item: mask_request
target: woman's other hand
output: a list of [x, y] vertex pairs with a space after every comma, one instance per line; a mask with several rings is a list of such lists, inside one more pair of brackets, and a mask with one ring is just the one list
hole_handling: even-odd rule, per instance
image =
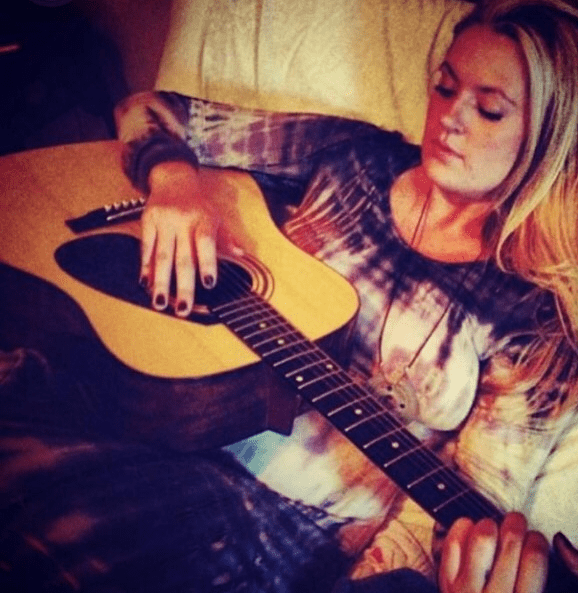
[[547, 575], [549, 546], [546, 538], [538, 532], [529, 531], [524, 516], [518, 513], [508, 513], [500, 526], [487, 518], [476, 523], [468, 519], [458, 519], [450, 529], [444, 543], [439, 576], [439, 585], [442, 593], [542, 593]]
[[175, 161], [158, 164], [149, 173], [150, 193], [142, 219], [141, 284], [148, 287], [152, 294], [153, 308], [163, 310], [168, 306], [171, 277], [174, 269], [176, 277], [176, 290], [175, 311], [178, 316], [185, 317], [190, 313], [194, 302], [195, 278], [200, 277], [205, 288], [212, 288], [217, 282], [217, 244], [234, 249], [232, 242], [211, 199], [203, 190], [199, 171], [186, 162]]

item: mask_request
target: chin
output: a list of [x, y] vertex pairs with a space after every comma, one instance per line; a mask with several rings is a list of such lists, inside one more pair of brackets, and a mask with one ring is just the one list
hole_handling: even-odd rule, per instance
[[463, 171], [435, 160], [423, 163], [426, 175], [434, 185], [438, 187], [443, 193], [460, 199], [460, 201], [475, 202], [481, 202], [490, 199], [489, 195], [493, 188], [489, 187], [484, 184], [468, 183]]
[[459, 169], [455, 163], [449, 163], [443, 162], [435, 158], [429, 158], [425, 157], [422, 162], [426, 175], [434, 184], [443, 189], [449, 191], [457, 191], [465, 189], [463, 186], [464, 175], [463, 171]]

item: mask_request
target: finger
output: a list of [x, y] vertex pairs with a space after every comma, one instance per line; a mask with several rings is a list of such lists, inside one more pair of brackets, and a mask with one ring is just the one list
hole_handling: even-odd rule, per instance
[[554, 537], [553, 544], [559, 556], [572, 572], [578, 576], [578, 551], [563, 534], [559, 532]]
[[159, 228], [154, 256], [154, 276], [153, 305], [156, 310], [164, 310], [168, 303], [170, 280], [173, 266], [175, 247], [175, 237], [173, 233], [160, 230]]
[[184, 230], [179, 232], [176, 238], [175, 255], [175, 266], [177, 290], [175, 310], [177, 315], [183, 317], [188, 316], [192, 309], [194, 299], [195, 277], [195, 270], [192, 251], [191, 237], [188, 231]]
[[152, 286], [152, 260], [157, 234], [156, 226], [148, 212], [144, 213], [142, 218], [141, 233], [141, 256], [140, 279], [140, 283], [144, 288], [148, 288]]
[[195, 243], [197, 262], [200, 277], [204, 287], [209, 289], [214, 287], [217, 281], [217, 255], [215, 231], [210, 226], [204, 225], [199, 225], [195, 232]]
[[466, 554], [461, 563], [457, 581], [460, 585], [460, 590], [467, 591], [482, 591], [493, 564], [496, 552], [498, 539], [498, 528], [495, 522], [488, 519], [483, 519], [473, 526], [470, 532], [467, 547]]
[[456, 581], [459, 571], [463, 553], [465, 553], [468, 535], [473, 526], [472, 520], [464, 518], [459, 518], [452, 526], [448, 532], [443, 545], [439, 573], [439, 583], [442, 593], [449, 593], [452, 589], [452, 584]]
[[532, 531], [527, 533], [522, 550], [519, 570], [515, 588], [515, 593], [542, 593], [546, 583], [548, 564], [549, 547], [548, 542], [544, 536], [537, 532]]
[[516, 584], [516, 580], [527, 529], [527, 523], [525, 517], [519, 513], [508, 513], [502, 522], [499, 529], [499, 538], [497, 555], [494, 564], [487, 586], [488, 593], [500, 593], [513, 592]]
[[245, 253], [243, 249], [238, 242], [234, 239], [232, 234], [225, 228], [219, 228], [219, 251], [233, 255], [238, 257], [242, 257]]

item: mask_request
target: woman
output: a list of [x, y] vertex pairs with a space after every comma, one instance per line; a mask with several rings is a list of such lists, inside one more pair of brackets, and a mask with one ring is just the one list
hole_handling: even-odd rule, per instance
[[[328, 117], [250, 112], [167, 93], [149, 93], [132, 97], [116, 111], [120, 138], [126, 143], [125, 170], [134, 183], [150, 197], [143, 218], [142, 282], [151, 288], [155, 309], [167, 308], [172, 267], [177, 276], [176, 315], [190, 314], [197, 274], [208, 289], [217, 283], [216, 251], [235, 248], [234, 233], [219, 220], [203, 188], [196, 164], [247, 169], [263, 186], [287, 197], [284, 231], [296, 243], [338, 270], [357, 287], [362, 304], [353, 334], [352, 372], [369, 380], [377, 394], [394, 393], [391, 404], [425, 438], [452, 453], [454, 463], [503, 508], [528, 510], [534, 524], [547, 531], [546, 510], [531, 506], [538, 477], [564, 433], [574, 426], [577, 393], [576, 226], [576, 145], [578, 76], [571, 76], [578, 58], [578, 12], [562, 1], [494, 2], [480, 7], [457, 28], [453, 43], [435, 76], [421, 151], [400, 137], [363, 123]], [[147, 499], [160, 501], [162, 512], [129, 500], [120, 485], [111, 502], [132, 530], [159, 524], [143, 537], [163, 542], [150, 550], [151, 567], [138, 586], [162, 590], [158, 579], [204, 590], [298, 591], [327, 589], [363, 550], [396, 508], [398, 491], [355, 456], [314, 411], [299, 418], [296, 429], [262, 476], [269, 490], [229, 459], [182, 456], [156, 451], [132, 452], [129, 465], [106, 449], [117, 485], [130, 484], [130, 477], [147, 473]], [[499, 528], [491, 521], [457, 521], [449, 532], [442, 556], [439, 584], [442, 591], [540, 591], [543, 580], [546, 539], [528, 528], [523, 515], [511, 513]], [[88, 488], [76, 484], [60, 504], [76, 521], [81, 547], [58, 556], [79, 588], [96, 577], [97, 565], [129, 590], [145, 564], [125, 537], [111, 538], [112, 514], [87, 512]], [[313, 491], [294, 489], [292, 481], [305, 467], [289, 476], [282, 469], [295, 452], [316, 461]], [[95, 444], [88, 454], [77, 451], [75, 475], [94, 475]], [[173, 539], [169, 517], [178, 516], [184, 526]], [[161, 468], [169, 468], [169, 487], [160, 488]], [[47, 542], [54, 530], [35, 537], [36, 550]], [[578, 525], [571, 503], [564, 518], [570, 526]], [[558, 544], [568, 556], [572, 549], [558, 536]], [[560, 490], [577, 479], [570, 472]], [[13, 470], [34, 475], [34, 467]]]
[[[575, 12], [568, 6], [549, 3], [523, 9], [523, 3], [501, 3], [481, 8], [457, 27], [455, 40], [434, 79], [419, 165], [405, 143], [395, 147], [403, 171], [390, 173], [395, 179], [370, 179], [377, 189], [389, 194], [391, 216], [400, 238], [423, 257], [455, 266], [438, 271], [445, 279], [436, 278], [432, 263], [420, 285], [449, 282], [439, 305], [424, 313], [423, 303], [412, 318], [411, 288], [394, 279], [384, 283], [384, 299], [367, 295], [358, 278], [367, 283], [365, 266], [372, 266], [385, 275], [396, 275], [386, 267], [398, 265], [391, 253], [379, 253], [380, 263], [369, 262], [379, 248], [374, 245], [356, 250], [342, 246], [343, 231], [337, 224], [313, 250], [356, 283], [374, 318], [365, 320], [367, 327], [379, 328], [379, 334], [359, 336], [358, 351], [366, 350], [356, 363], [375, 378], [375, 362], [382, 381], [409, 382], [418, 395], [418, 418], [430, 427], [453, 431], [471, 410], [475, 386], [482, 385], [484, 412], [499, 422], [496, 402], [503, 392], [520, 397], [519, 385], [524, 380], [527, 420], [540, 415], [564, 417], [563, 410], [575, 406], [577, 385], [567, 380], [561, 389], [552, 390], [562, 372], [576, 376], [576, 201], [573, 186], [576, 181], [576, 80], [568, 80], [567, 72], [575, 72], [576, 42]], [[321, 208], [370, 208], [361, 197], [338, 196], [323, 203], [317, 194], [328, 187], [337, 193], [342, 180], [318, 190], [316, 174], [326, 161], [336, 161], [339, 142], [356, 142], [372, 155], [357, 157], [379, 160], [379, 142], [380, 134], [369, 127], [317, 117], [309, 120], [274, 119], [261, 124], [266, 154], [250, 149], [250, 138], [237, 155], [230, 147], [260, 123], [257, 113], [243, 122], [241, 116], [185, 100], [179, 113], [178, 97], [164, 97], [175, 102], [174, 115], [191, 110], [172, 130], [194, 137], [189, 142], [203, 163], [238, 166], [256, 171], [270, 171], [309, 185], [301, 208], [284, 227], [291, 238], [308, 248], [305, 229], [316, 224]], [[162, 153], [163, 140], [138, 139], [139, 130], [125, 134], [121, 119], [121, 137], [133, 143], [127, 166], [130, 177], [151, 196], [143, 222], [143, 278], [152, 283], [155, 307], [165, 308], [170, 270], [174, 256], [179, 284], [177, 314], [187, 315], [191, 308], [194, 268], [211, 286], [215, 277], [215, 243], [219, 235], [219, 221], [212, 218], [209, 199], [198, 188], [194, 170], [180, 162], [152, 167], [149, 179], [135, 169], [135, 155]], [[528, 301], [522, 326], [502, 328], [501, 341], [472, 349], [454, 347], [442, 364], [432, 364], [447, 339], [485, 340], [485, 336], [462, 329], [466, 322], [451, 302], [466, 285], [474, 291], [487, 282], [490, 267], [480, 262], [495, 262], [501, 269], [553, 293], [558, 314], [531, 334], [528, 311], [555, 306], [554, 302]], [[303, 125], [293, 140], [294, 161], [273, 152], [283, 140], [266, 141], [290, 126]], [[475, 410], [462, 439], [477, 437], [491, 422]], [[492, 486], [520, 490], [502, 502], [516, 507], [527, 492], [527, 486], [513, 478], [512, 483]], [[414, 345], [404, 351], [400, 346], [407, 327], [421, 319]], [[346, 252], [363, 253], [363, 265], [349, 270]], [[461, 460], [483, 467], [489, 461], [462, 450]], [[375, 234], [386, 231], [371, 228], [368, 216], [353, 233]], [[548, 438], [531, 446], [546, 454], [554, 443]], [[479, 307], [503, 306], [491, 292]], [[534, 477], [544, 459], [524, 457], [523, 464], [534, 463]], [[528, 284], [512, 298], [519, 300], [532, 293]], [[491, 438], [510, 438], [514, 435], [494, 430]], [[202, 115], [212, 123], [210, 131], [203, 130]], [[496, 286], [511, 281], [511, 275], [495, 280]], [[437, 382], [443, 385], [428, 395], [428, 386]], [[440, 365], [451, 379], [437, 377]], [[476, 314], [481, 333], [485, 314]], [[151, 273], [153, 246], [158, 254]], [[136, 99], [132, 108], [133, 117], [140, 108]], [[458, 372], [457, 366], [469, 365], [468, 372]], [[402, 402], [407, 407], [416, 408], [416, 402]], [[516, 468], [502, 467], [508, 472], [515, 475]], [[518, 315], [511, 310], [506, 314], [510, 319]]]

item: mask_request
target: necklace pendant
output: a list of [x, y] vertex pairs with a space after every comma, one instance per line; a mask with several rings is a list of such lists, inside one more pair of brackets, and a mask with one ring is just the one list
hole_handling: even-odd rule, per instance
[[395, 411], [398, 415], [407, 420], [413, 420], [418, 417], [419, 409], [419, 404], [416, 390], [407, 374], [407, 367], [399, 365], [386, 375], [381, 367], [374, 376], [370, 379], [369, 384], [373, 391], [379, 396], [385, 399], [389, 408]]
[[385, 378], [394, 386], [401, 382], [405, 378], [407, 377], [407, 367], [400, 364], [397, 364], [394, 369], [385, 375]]

